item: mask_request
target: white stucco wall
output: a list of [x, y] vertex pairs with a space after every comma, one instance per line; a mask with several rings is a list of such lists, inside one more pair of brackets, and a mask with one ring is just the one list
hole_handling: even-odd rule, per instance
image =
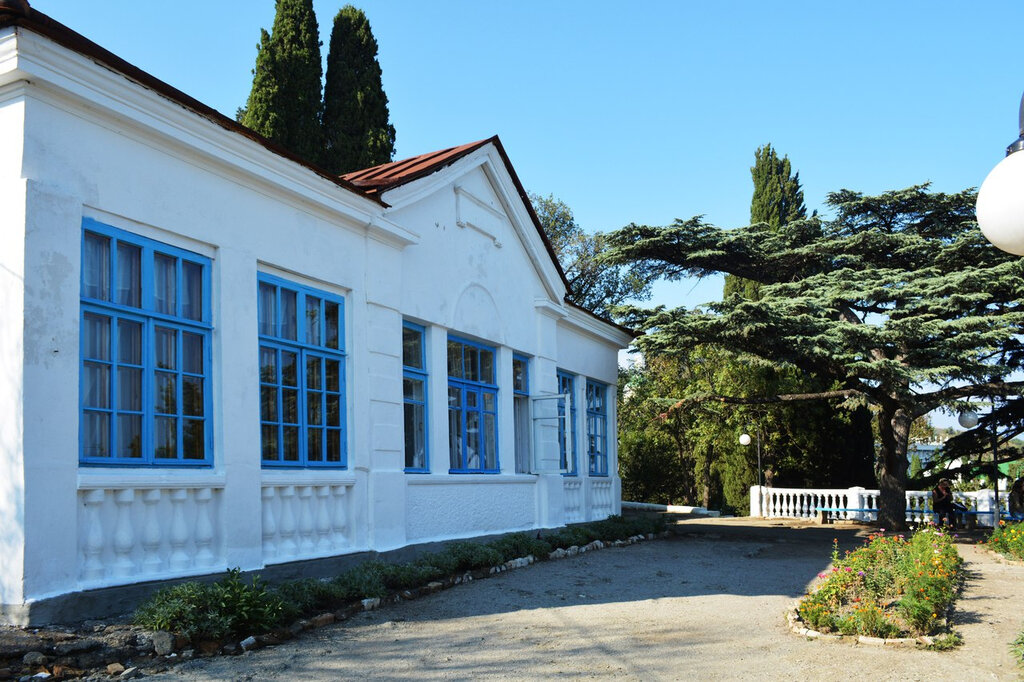
[[[16, 605], [91, 587], [217, 571], [232, 566], [254, 570], [270, 563], [371, 549], [386, 550], [416, 542], [559, 525], [579, 510], [566, 508], [566, 488], [559, 470], [555, 421], [535, 423], [535, 474], [516, 474], [511, 368], [513, 351], [529, 356], [531, 395], [554, 394], [556, 367], [615, 385], [615, 357], [624, 335], [563, 304], [564, 287], [497, 151], [490, 145], [440, 172], [388, 194], [389, 208], [352, 192], [74, 53], [27, 33], [21, 47], [33, 56], [26, 75], [0, 69], [0, 87], [9, 79], [0, 107], [0, 410], [0, 604]], [[214, 465], [192, 469], [79, 466], [79, 336], [82, 218], [201, 254], [211, 260], [212, 362], [208, 375]], [[343, 470], [265, 470], [260, 461], [256, 279], [261, 271], [343, 297], [345, 304], [347, 467]], [[448, 475], [446, 340], [450, 332], [495, 346], [499, 389], [498, 427], [500, 475]], [[405, 474], [401, 343], [403, 318], [426, 327], [430, 472]], [[618, 484], [614, 472], [614, 398], [610, 393], [609, 479], [572, 487], [574, 500], [597, 489], [594, 518], [618, 509], [605, 498]]]

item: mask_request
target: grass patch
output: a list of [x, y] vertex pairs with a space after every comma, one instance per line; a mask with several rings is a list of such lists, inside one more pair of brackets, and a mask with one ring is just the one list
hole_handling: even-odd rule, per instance
[[247, 582], [243, 580], [239, 569], [231, 569], [223, 579], [214, 583], [187, 582], [159, 591], [136, 610], [133, 621], [148, 629], [175, 632], [196, 641], [265, 633], [301, 617], [333, 610], [363, 599], [384, 597], [392, 593], [422, 587], [429, 583], [473, 570], [489, 568], [513, 559], [530, 555], [544, 561], [554, 549], [587, 544], [595, 540], [611, 542], [640, 534], [658, 533], [665, 528], [662, 519], [611, 517], [607, 520], [563, 528], [543, 536], [524, 533], [509, 534], [486, 543], [459, 541], [450, 543], [440, 552], [424, 554], [412, 562], [392, 563], [375, 560], [367, 561], [329, 579], [310, 578], [288, 581], [270, 588], [258, 576]]
[[893, 536], [871, 535], [861, 548], [840, 557], [837, 544], [833, 545], [833, 563], [830, 571], [819, 575], [820, 580], [811, 593], [801, 600], [798, 611], [802, 619], [817, 631], [889, 638], [936, 634], [945, 627], [943, 616], [953, 601], [960, 582], [962, 561], [949, 535], [933, 527], [917, 530], [909, 539], [902, 535]]

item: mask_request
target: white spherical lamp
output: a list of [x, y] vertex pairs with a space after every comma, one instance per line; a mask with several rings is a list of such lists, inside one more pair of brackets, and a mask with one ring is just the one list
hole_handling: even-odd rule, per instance
[[744, 433], [739, 436], [739, 443], [743, 446], [749, 446], [751, 442], [751, 435]]
[[974, 428], [978, 423], [979, 419], [977, 414], [971, 411], [959, 413], [958, 422], [963, 428], [968, 429]]
[[977, 200], [976, 213], [978, 224], [986, 239], [998, 248], [1011, 254], [1024, 256], [1024, 153], [1012, 153], [1001, 161], [988, 175], [980, 188]]

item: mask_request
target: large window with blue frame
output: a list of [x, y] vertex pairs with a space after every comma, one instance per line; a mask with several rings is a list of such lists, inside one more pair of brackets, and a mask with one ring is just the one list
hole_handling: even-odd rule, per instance
[[568, 430], [566, 424], [566, 402], [563, 398], [558, 400], [558, 438], [560, 453], [560, 467], [564, 474], [573, 476], [577, 475], [576, 458], [577, 447], [576, 430], [575, 380], [573, 375], [558, 369], [557, 373], [558, 393], [569, 396]]
[[83, 220], [80, 310], [80, 463], [100, 465], [173, 466], [199, 466], [212, 464], [209, 386], [210, 358], [210, 260], [204, 256], [105, 225], [91, 219]]
[[425, 330], [422, 326], [406, 321], [403, 325], [403, 345], [402, 349], [403, 367], [404, 421], [405, 459], [405, 471], [416, 473], [425, 473], [429, 471], [429, 463], [427, 455], [427, 406], [426, 402], [427, 378], [424, 337]]
[[258, 321], [260, 376], [260, 417], [262, 462], [265, 467], [344, 467], [346, 463], [344, 317], [344, 301], [342, 297], [263, 273], [258, 276]]
[[497, 443], [497, 386], [495, 382], [495, 351], [493, 347], [449, 335], [447, 346], [450, 473], [499, 473]]
[[587, 427], [589, 468], [590, 475], [597, 476], [608, 476], [607, 429], [607, 385], [587, 379], [586, 390]]

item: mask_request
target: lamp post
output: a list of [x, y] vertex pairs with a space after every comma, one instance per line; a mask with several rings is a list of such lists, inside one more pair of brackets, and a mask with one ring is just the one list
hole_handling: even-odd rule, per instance
[[[761, 442], [760, 431], [759, 427], [756, 431], [757, 441], [757, 456], [758, 478], [758, 484], [759, 488], [762, 487], [762, 475], [761, 452]], [[739, 436], [739, 443], [745, 447], [749, 446], [752, 440], [750, 434], [744, 433]]]
[[[995, 398], [992, 398], [992, 422], [991, 439], [993, 463], [992, 462], [993, 476], [994, 506], [993, 517], [994, 528], [998, 528], [1000, 508], [998, 483], [1000, 472], [998, 466], [998, 439], [996, 422], [994, 417], [995, 407]], [[959, 413], [958, 421], [961, 426], [967, 429], [973, 428], [979, 423], [979, 417], [975, 412], [970, 411]]]
[[1019, 138], [1007, 147], [1007, 155], [987, 176], [978, 193], [976, 215], [982, 233], [996, 247], [1011, 254], [1024, 256], [1024, 154], [1015, 153], [1024, 150], [1024, 95], [1022, 97], [1019, 113]]

